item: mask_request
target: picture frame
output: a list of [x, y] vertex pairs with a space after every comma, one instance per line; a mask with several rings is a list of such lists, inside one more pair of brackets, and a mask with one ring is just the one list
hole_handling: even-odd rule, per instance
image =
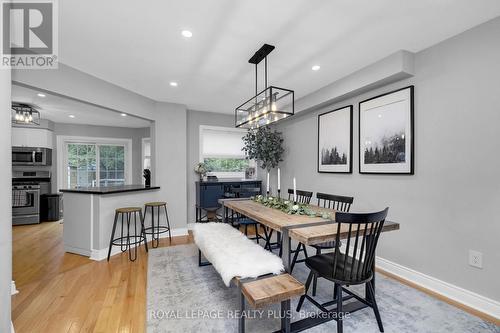
[[317, 158], [317, 169], [318, 173], [352, 173], [353, 137], [353, 105], [349, 105], [323, 113], [318, 116], [318, 135]]
[[414, 175], [414, 86], [412, 85], [370, 98], [360, 102], [358, 111], [359, 115], [359, 174], [389, 174]]

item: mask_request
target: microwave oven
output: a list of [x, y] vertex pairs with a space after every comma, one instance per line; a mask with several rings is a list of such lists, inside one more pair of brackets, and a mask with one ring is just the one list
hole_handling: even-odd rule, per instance
[[12, 165], [31, 166], [50, 166], [52, 163], [52, 150], [48, 148], [24, 147], [12, 147]]

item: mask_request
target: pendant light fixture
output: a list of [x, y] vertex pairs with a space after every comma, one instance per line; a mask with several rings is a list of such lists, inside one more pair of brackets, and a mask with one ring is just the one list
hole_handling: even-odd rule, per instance
[[13, 102], [11, 107], [12, 111], [12, 123], [17, 124], [23, 124], [40, 125], [40, 113], [30, 105], [28, 104]]
[[[255, 64], [255, 96], [242, 104], [235, 109], [235, 127], [242, 128], [252, 129], [271, 124], [288, 117], [294, 114], [294, 91], [292, 90], [267, 85], [268, 81], [267, 76], [267, 55], [276, 48], [273, 45], [265, 44], [249, 59], [249, 63]], [[265, 73], [265, 89], [258, 93], [258, 64], [264, 59]]]

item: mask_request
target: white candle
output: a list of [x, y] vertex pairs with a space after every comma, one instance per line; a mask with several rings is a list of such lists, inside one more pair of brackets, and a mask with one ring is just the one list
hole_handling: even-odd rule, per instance
[[278, 168], [278, 184], [277, 188], [279, 192], [281, 188], [280, 183], [280, 168]]
[[269, 174], [269, 170], [267, 173], [267, 192], [269, 192], [270, 188], [269, 179], [270, 175]]
[[294, 176], [293, 181], [293, 188], [294, 202], [298, 201], [297, 200], [296, 187], [296, 179]]

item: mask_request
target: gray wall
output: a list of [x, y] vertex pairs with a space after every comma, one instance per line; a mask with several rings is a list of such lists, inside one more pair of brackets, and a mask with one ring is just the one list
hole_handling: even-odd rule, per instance
[[152, 161], [156, 166], [156, 175], [153, 169], [153, 175], [154, 183], [162, 187], [159, 193], [159, 200], [167, 201], [169, 208], [169, 212], [170, 224], [173, 229], [180, 228], [187, 232], [187, 192], [186, 188], [187, 170], [187, 137], [186, 133], [187, 127], [187, 111], [185, 106], [177, 104], [158, 102], [155, 107], [155, 122], [152, 128], [151, 137], [155, 139], [152, 143]]
[[11, 97], [11, 74], [10, 70], [2, 69], [0, 72], [0, 107], [3, 111], [0, 121], [0, 222], [0, 315], [0, 332], [10, 332], [11, 328], [11, 291], [12, 269], [12, 226], [11, 222], [12, 218], [11, 205], [12, 201], [11, 196], [11, 126], [10, 111]]
[[[132, 182], [135, 184], [142, 184], [142, 138], [149, 137], [150, 135], [150, 128], [135, 128], [113, 127], [105, 126], [83, 125], [56, 123], [54, 125], [54, 135], [95, 137], [98, 138], [115, 138], [132, 139]], [[53, 156], [52, 178], [53, 180], [53, 191], [57, 190], [56, 186], [57, 178], [57, 152], [55, 148]], [[56, 140], [54, 137], [54, 144], [56, 144]]]
[[[283, 187], [290, 186], [292, 177], [297, 177], [297, 188], [355, 196], [353, 211], [370, 211], [390, 206], [389, 219], [401, 223], [401, 230], [385, 234], [381, 239], [378, 256], [495, 300], [500, 301], [500, 253], [498, 249], [500, 188], [499, 183], [500, 159], [498, 139], [500, 125], [500, 86], [498, 82], [500, 75], [500, 18], [489, 22], [420, 52], [415, 55], [415, 76], [307, 114], [299, 114], [278, 126], [284, 133], [286, 149], [285, 161], [281, 165]], [[415, 176], [363, 175], [358, 174], [358, 101], [411, 84], [415, 85]], [[354, 105], [353, 175], [317, 174], [317, 114], [350, 104]], [[483, 269], [472, 268], [468, 264], [468, 249], [483, 251]]]
[[185, 228], [187, 219], [186, 188], [187, 161], [186, 154], [186, 123], [187, 111], [184, 105], [172, 103], [158, 102], [87, 74], [60, 63], [57, 70], [43, 71], [33, 71], [13, 70], [12, 79], [16, 84], [38, 90], [57, 94], [118, 111], [145, 118], [154, 121], [151, 127], [152, 149], [152, 183], [161, 187], [158, 192], [158, 200], [166, 200], [171, 208], [169, 214], [172, 228]]
[[199, 177], [194, 171], [194, 167], [199, 161], [199, 129], [200, 125], [204, 125], [228, 127], [234, 127], [234, 116], [230, 115], [198, 111], [188, 110], [187, 117], [187, 199], [188, 203], [187, 208], [188, 223], [195, 223], [195, 202], [196, 198], [195, 187], [195, 182]]

